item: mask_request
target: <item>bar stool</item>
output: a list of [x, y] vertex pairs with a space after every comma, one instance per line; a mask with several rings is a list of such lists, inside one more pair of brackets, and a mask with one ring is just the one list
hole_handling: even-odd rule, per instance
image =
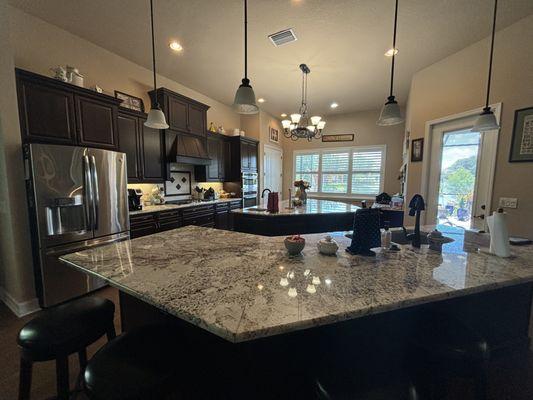
[[102, 347], [92, 358], [85, 369], [84, 378], [84, 388], [86, 393], [91, 400], [132, 400], [167, 399], [170, 395], [172, 399], [190, 398], [183, 393], [194, 385], [193, 376], [203, 376], [198, 369], [193, 357], [188, 356], [192, 350], [187, 344], [186, 340], [178, 328], [170, 325], [148, 325], [122, 334]]
[[69, 376], [68, 355], [78, 353], [80, 369], [84, 369], [87, 363], [86, 347], [96, 341], [105, 334], [109, 341], [116, 336], [113, 322], [115, 306], [110, 300], [96, 297], [84, 297], [43, 311], [23, 327], [19, 333], [17, 341], [20, 351], [19, 400], [30, 400], [32, 369], [34, 362], [56, 360], [57, 398], [61, 400], [68, 399], [69, 395]]
[[490, 356], [490, 350], [487, 341], [472, 329], [456, 318], [443, 312], [429, 310], [422, 311], [411, 340], [415, 355], [411, 363], [411, 367], [419, 388], [426, 388], [429, 399], [438, 399], [444, 396], [443, 378], [452, 375], [465, 376], [474, 380], [476, 400], [487, 400], [487, 387]]

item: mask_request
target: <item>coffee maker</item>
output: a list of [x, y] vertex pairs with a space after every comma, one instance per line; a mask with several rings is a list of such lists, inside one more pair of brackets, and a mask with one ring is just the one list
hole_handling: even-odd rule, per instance
[[138, 189], [128, 189], [128, 201], [129, 211], [133, 211], [142, 210], [141, 197], [143, 195], [142, 190], [137, 188]]

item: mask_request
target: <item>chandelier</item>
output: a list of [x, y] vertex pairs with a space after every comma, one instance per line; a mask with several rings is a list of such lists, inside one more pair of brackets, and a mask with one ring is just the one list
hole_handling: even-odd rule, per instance
[[307, 75], [311, 72], [309, 68], [306, 64], [300, 64], [299, 67], [302, 72], [302, 100], [299, 113], [291, 114], [289, 119], [281, 121], [284, 129], [284, 136], [295, 141], [301, 138], [305, 138], [311, 142], [313, 138], [317, 139], [321, 137], [321, 133], [326, 123], [320, 116], [308, 117], [307, 100]]

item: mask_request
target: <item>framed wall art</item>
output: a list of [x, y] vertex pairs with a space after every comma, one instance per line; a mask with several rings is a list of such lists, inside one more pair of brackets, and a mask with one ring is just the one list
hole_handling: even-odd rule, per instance
[[512, 140], [509, 159], [509, 162], [533, 162], [533, 107], [521, 109], [515, 111], [514, 123], [513, 125]]
[[421, 138], [417, 139], [413, 139], [411, 142], [411, 162], [418, 162], [423, 161], [424, 139], [425, 138]]

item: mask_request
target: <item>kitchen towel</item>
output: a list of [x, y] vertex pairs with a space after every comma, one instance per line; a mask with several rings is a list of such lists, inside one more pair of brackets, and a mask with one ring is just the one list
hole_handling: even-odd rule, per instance
[[491, 216], [487, 217], [487, 222], [489, 227], [490, 237], [490, 253], [494, 254], [500, 257], [510, 257], [510, 251], [509, 236], [506, 221], [506, 215], [500, 210], [496, 211]]

